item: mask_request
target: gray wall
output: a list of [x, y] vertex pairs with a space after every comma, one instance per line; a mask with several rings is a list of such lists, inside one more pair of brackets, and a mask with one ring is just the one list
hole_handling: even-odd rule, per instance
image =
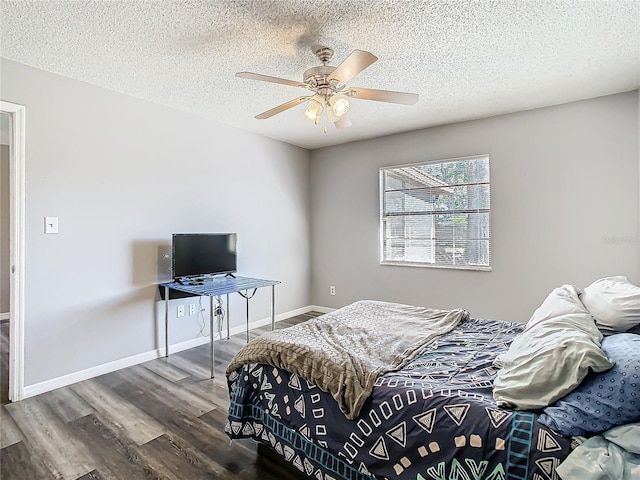
[[[316, 150], [311, 158], [312, 303], [329, 307], [339, 307], [359, 299], [377, 299], [444, 308], [461, 307], [468, 309], [473, 316], [526, 321], [551, 289], [563, 283], [573, 283], [582, 288], [600, 276], [623, 274], [636, 283], [640, 280], [638, 242], [639, 216], [638, 95], [636, 91], [558, 106], [433, 128]], [[384, 166], [472, 155], [489, 152], [491, 158], [492, 232], [492, 273], [378, 265], [379, 202], [378, 193], [378, 168]], [[336, 296], [329, 296], [329, 285], [336, 285]]]
[[[278, 280], [276, 309], [279, 314], [310, 305], [309, 176], [309, 151], [211, 121], [12, 62], [2, 60], [1, 99], [26, 106], [26, 251], [25, 386], [156, 349], [163, 306], [156, 303], [157, 281], [166, 279], [167, 262], [157, 260], [169, 248], [172, 232], [238, 232], [239, 274]], [[171, 320], [171, 344], [197, 338], [201, 324], [197, 316]], [[251, 303], [252, 321], [269, 317], [270, 290], [262, 289]], [[244, 323], [244, 302], [233, 296], [232, 326]], [[59, 235], [44, 235], [44, 216], [59, 216]]]
[[0, 145], [0, 313], [8, 313], [10, 308], [9, 263], [9, 245], [9, 153], [9, 145]]

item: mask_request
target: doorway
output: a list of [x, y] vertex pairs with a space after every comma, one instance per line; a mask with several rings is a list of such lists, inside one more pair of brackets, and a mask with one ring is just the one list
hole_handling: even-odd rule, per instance
[[[8, 312], [0, 312], [1, 337], [2, 357], [0, 364], [2, 368], [2, 384], [9, 386], [0, 390], [2, 403], [21, 400], [24, 396], [24, 276], [25, 182], [25, 106], [0, 101], [0, 123], [2, 138], [2, 161], [8, 163], [8, 179], [3, 178], [1, 193], [3, 218], [0, 224], [3, 239], [8, 239], [8, 254], [1, 257], [0, 264], [2, 283], [2, 291], [0, 295], [0, 310], [4, 310], [8, 307]], [[3, 255], [2, 246], [0, 243], [0, 255]], [[8, 278], [8, 289], [4, 284]], [[8, 210], [8, 219], [4, 218]], [[8, 302], [3, 298], [8, 295]], [[8, 323], [4, 320], [8, 315]]]

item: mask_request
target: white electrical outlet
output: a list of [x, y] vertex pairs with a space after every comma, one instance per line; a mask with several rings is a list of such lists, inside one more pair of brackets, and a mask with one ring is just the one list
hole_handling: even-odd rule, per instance
[[184, 317], [184, 305], [178, 305], [177, 308], [177, 318]]
[[196, 314], [196, 304], [189, 304], [189, 315], [191, 316]]
[[336, 293], [336, 291], [335, 286], [330, 286], [330, 295], [335, 295]]

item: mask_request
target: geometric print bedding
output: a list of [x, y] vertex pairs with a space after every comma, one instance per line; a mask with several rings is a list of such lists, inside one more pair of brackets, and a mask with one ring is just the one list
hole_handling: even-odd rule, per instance
[[321, 480], [407, 479], [414, 480], [557, 480], [555, 469], [570, 452], [570, 438], [561, 436], [539, 423], [536, 414], [500, 409], [493, 400], [492, 383], [496, 371], [492, 364], [497, 355], [505, 352], [513, 339], [524, 328], [523, 324], [489, 320], [467, 319], [450, 332], [433, 341], [402, 369], [379, 377], [370, 396], [355, 420], [347, 420], [331, 396], [295, 374], [263, 364], [247, 364], [229, 375], [230, 407], [225, 431], [230, 438], [252, 438], [272, 448], [288, 462], [310, 478]]

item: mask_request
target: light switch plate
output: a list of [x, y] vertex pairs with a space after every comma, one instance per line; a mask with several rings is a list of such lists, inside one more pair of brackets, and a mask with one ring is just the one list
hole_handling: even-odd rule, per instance
[[58, 217], [45, 217], [45, 233], [48, 234], [57, 234], [58, 232]]

